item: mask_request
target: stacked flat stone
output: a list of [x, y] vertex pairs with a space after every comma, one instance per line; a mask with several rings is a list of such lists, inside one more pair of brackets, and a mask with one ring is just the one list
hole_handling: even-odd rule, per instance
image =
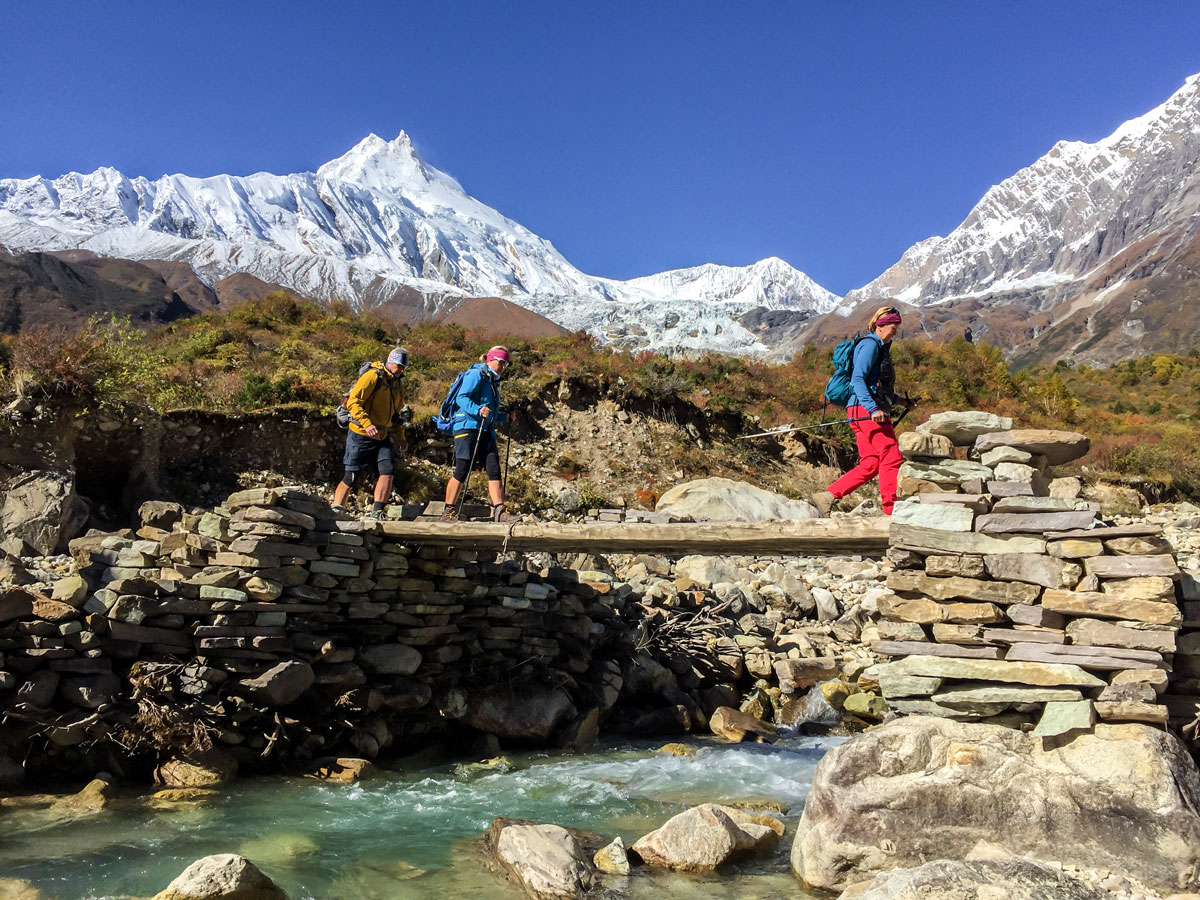
[[[893, 594], [878, 600], [879, 619], [864, 628], [863, 636], [877, 653], [894, 659], [867, 670], [894, 711], [1034, 726], [1034, 734], [1049, 735], [1091, 726], [1096, 719], [1166, 724], [1171, 713], [1160, 697], [1167, 687], [1182, 618], [1175, 591], [1181, 574], [1158, 525], [1093, 526], [1094, 512], [1059, 511], [1049, 512], [993, 512], [1005, 499], [957, 495], [970, 515], [942, 528], [906, 523], [899, 515], [892, 527], [889, 555], [896, 567], [886, 582]], [[1081, 526], [1056, 529], [1049, 521]], [[996, 524], [978, 531], [979, 519]], [[918, 508], [926, 496], [904, 504]]]
[[75, 747], [112, 733], [104, 715], [131, 701], [136, 680], [153, 674], [156, 689], [222, 726], [218, 744], [259, 753], [278, 729], [277, 710], [286, 708], [293, 734], [335, 709], [338, 728], [316, 735], [314, 746], [289, 748], [297, 756], [310, 755], [337, 737], [359, 754], [372, 757], [398, 737], [421, 734], [453, 712], [470, 717], [469, 703], [429, 704], [435, 691], [490, 689], [525, 674], [538, 674], [543, 683], [565, 686], [565, 716], [603, 713], [615, 703], [621, 686], [620, 665], [592, 653], [619, 618], [618, 593], [560, 569], [528, 571], [514, 561], [498, 561], [495, 554], [425, 545], [416, 548], [390, 539], [379, 522], [334, 518], [327, 503], [301, 488], [241, 490], [213, 511], [180, 517], [171, 531], [146, 525], [135, 535], [94, 535], [71, 542], [79, 574], [56, 584], [54, 599], [16, 587], [0, 592], [0, 710], [36, 723], [57, 747]]
[[1185, 575], [1181, 583], [1182, 605], [1182, 619], [1175, 660], [1176, 679], [1172, 681], [1168, 694], [1164, 699], [1170, 709], [1172, 720], [1184, 727], [1192, 726], [1191, 738], [1195, 743], [1200, 744], [1200, 728], [1192, 723], [1200, 722], [1200, 584], [1191, 572]]
[[[914, 431], [899, 435], [899, 445], [905, 460], [900, 470], [899, 496], [906, 497], [929, 493], [989, 494], [996, 498], [1046, 498], [1072, 499], [1078, 494], [1079, 482], [1073, 478], [1053, 480], [1049, 468], [1081, 458], [1090, 448], [1088, 438], [1076, 432], [1039, 429], [1012, 429], [1012, 419], [978, 411], [936, 413]], [[957, 458], [964, 448], [967, 459]]]

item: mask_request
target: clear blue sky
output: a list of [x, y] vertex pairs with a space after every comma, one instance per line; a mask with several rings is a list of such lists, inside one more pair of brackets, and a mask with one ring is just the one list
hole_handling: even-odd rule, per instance
[[778, 255], [838, 294], [871, 280], [917, 240], [954, 229], [987, 188], [1045, 153], [1057, 139], [1094, 141], [1163, 101], [1200, 67], [1200, 6], [1195, 0], [1128, 2], [756, 2], [423, 1], [419, 2], [61, 2], [30, 0], [5, 5], [5, 51], [0, 57], [0, 177], [60, 174], [111, 165], [130, 175], [288, 172], [313, 169], [373, 131], [388, 138], [405, 129], [427, 161], [457, 177], [466, 190], [554, 243], [572, 263], [590, 274], [624, 278], [710, 261], [737, 266]]

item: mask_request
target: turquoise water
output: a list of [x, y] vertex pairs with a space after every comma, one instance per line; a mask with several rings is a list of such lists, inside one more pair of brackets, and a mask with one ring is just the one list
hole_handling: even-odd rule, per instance
[[496, 815], [544, 821], [621, 837], [629, 844], [680, 811], [702, 802], [768, 799], [788, 806], [788, 832], [774, 856], [716, 876], [700, 877], [635, 870], [633, 877], [605, 879], [596, 895], [641, 898], [733, 897], [762, 900], [806, 896], [787, 870], [787, 853], [817, 761], [840, 739], [796, 737], [772, 746], [692, 742], [693, 758], [655, 755], [656, 744], [608, 744], [594, 753], [509, 755], [514, 771], [456, 775], [453, 765], [419, 766], [414, 762], [349, 787], [296, 778], [248, 779], [220, 789], [200, 805], [158, 810], [147, 804], [148, 795], [128, 795], [101, 812], [73, 818], [44, 809], [5, 810], [0, 818], [0, 878], [26, 879], [54, 900], [148, 897], [161, 890], [191, 862], [208, 854], [236, 852], [250, 858], [296, 900], [381, 900], [492, 897], [505, 900], [525, 895], [485, 869], [475, 840]]

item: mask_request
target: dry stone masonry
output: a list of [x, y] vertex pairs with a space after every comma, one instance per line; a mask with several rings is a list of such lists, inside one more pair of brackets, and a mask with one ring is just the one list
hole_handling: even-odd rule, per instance
[[[1052, 478], [1047, 467], [1073, 461], [1088, 450], [1087, 438], [1072, 432], [1009, 429], [1012, 423], [981, 412], [937, 414], [900, 442], [908, 460], [902, 469], [911, 498], [896, 504], [891, 532], [889, 594], [877, 601], [878, 617], [863, 630], [872, 650], [891, 659], [866, 671], [893, 711], [1033, 726], [1033, 734], [1047, 736], [1090, 727], [1098, 720], [1188, 727], [1196, 719], [1200, 642], [1193, 640], [1200, 615], [1159, 523], [1106, 526], [1098, 520], [1099, 504], [1077, 499], [1078, 480]], [[966, 445], [971, 460], [952, 459], [953, 447]]]

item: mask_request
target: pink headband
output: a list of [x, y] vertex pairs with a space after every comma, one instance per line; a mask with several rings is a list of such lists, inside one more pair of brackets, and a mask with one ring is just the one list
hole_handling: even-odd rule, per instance
[[510, 360], [509, 352], [505, 349], [501, 347], [494, 347], [486, 354], [486, 360], [490, 361], [494, 359], [498, 359], [508, 363]]
[[875, 320], [874, 326], [894, 324], [900, 324], [902, 320], [900, 315], [897, 313], [887, 313]]

